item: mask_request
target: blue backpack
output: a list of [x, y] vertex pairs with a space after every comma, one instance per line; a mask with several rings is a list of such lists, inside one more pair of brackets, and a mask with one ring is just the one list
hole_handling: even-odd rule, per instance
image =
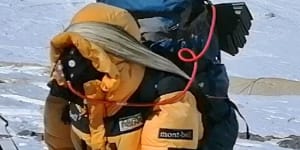
[[157, 16], [161, 16], [168, 17], [172, 16], [172, 18], [181, 18], [177, 15], [187, 10], [198, 5], [198, 6], [202, 7], [204, 0], [153, 0], [149, 1], [141, 0], [97, 0], [97, 2], [100, 2], [108, 4], [122, 8], [128, 10], [135, 18], [139, 19], [144, 18], [148, 18]]
[[[195, 81], [203, 94], [207, 96], [205, 100], [201, 101], [201, 111], [204, 115], [203, 119], [205, 131], [204, 141], [200, 141], [198, 150], [232, 150], [238, 134], [238, 125], [234, 111], [239, 112], [235, 104], [230, 101], [228, 97], [229, 80], [227, 74], [225, 66], [221, 62], [220, 49], [232, 55], [238, 54], [238, 48], [242, 48], [246, 42], [245, 38], [251, 25], [252, 16], [244, 3], [227, 3], [216, 5], [217, 11], [217, 21], [215, 33], [212, 39], [211, 44], [207, 52], [204, 57], [198, 61], [198, 70]], [[207, 5], [204, 0], [98, 0], [96, 1], [116, 6], [128, 10], [135, 18], [140, 28], [142, 35], [144, 44], [154, 52], [174, 62], [179, 67], [187, 73], [191, 74], [193, 66], [191, 63], [184, 63], [178, 58], [177, 53], [180, 48], [190, 48], [198, 55], [203, 48], [207, 39], [210, 26], [211, 14], [208, 3]]]
[[[141, 31], [144, 44], [156, 53], [172, 61], [188, 74], [191, 74], [193, 66], [189, 63], [183, 63], [178, 59], [177, 54], [178, 50], [184, 47], [192, 49], [196, 53], [200, 53], [206, 41], [209, 29], [208, 19], [203, 12], [205, 11], [204, 0], [153, 0], [149, 1], [141, 0], [97, 0], [101, 2], [126, 9], [132, 14], [137, 21]], [[199, 61], [198, 71], [202, 72], [211, 64], [220, 63], [220, 52], [216, 38], [214, 38], [210, 47], [204, 58]]]
[[[153, 40], [157, 40], [161, 38], [167, 38], [172, 37], [174, 41], [179, 40], [177, 46], [181, 45], [182, 38], [188, 36], [189, 32], [186, 34], [180, 34], [189, 29], [189, 31], [201, 28], [201, 25], [191, 30], [190, 26], [193, 24], [197, 24], [197, 19], [202, 12], [206, 10], [206, 8], [210, 2], [207, 0], [153, 0], [149, 1], [141, 0], [97, 0], [97, 2], [101, 2], [126, 9], [136, 18], [140, 25], [142, 33], [152, 33], [152, 36], [144, 36], [146, 41]], [[233, 3], [223, 3], [215, 5], [217, 12], [217, 23], [215, 31], [218, 36], [218, 48], [231, 55], [235, 55], [239, 53], [239, 48], [243, 48], [246, 42], [246, 35], [249, 35], [249, 30], [251, 26], [251, 21], [253, 18], [245, 3], [243, 2], [237, 2]], [[196, 39], [191, 38], [184, 40], [192, 42], [183, 44], [188, 47], [194, 47], [190, 44], [199, 45], [200, 41], [193, 43]], [[201, 15], [209, 20], [210, 18], [210, 10], [207, 10], [207, 16]], [[176, 42], [172, 42], [172, 46], [177, 48]], [[199, 33], [199, 30], [195, 31]], [[193, 31], [192, 34], [196, 34]], [[166, 44], [162, 45], [166, 47]]]

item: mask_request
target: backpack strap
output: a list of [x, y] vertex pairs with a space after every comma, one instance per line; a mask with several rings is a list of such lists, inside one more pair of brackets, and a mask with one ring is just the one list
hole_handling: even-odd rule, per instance
[[238, 108], [236, 104], [229, 100], [229, 103], [231, 106], [238, 114], [243, 120], [245, 122], [246, 128], [246, 139], [250, 139], [249, 125], [248, 124], [245, 118], [241, 113]]
[[182, 91], [185, 87], [187, 82], [183, 79], [177, 76], [171, 75], [168, 76], [162, 79], [158, 82], [157, 87], [158, 95], [162, 95], [178, 91]]

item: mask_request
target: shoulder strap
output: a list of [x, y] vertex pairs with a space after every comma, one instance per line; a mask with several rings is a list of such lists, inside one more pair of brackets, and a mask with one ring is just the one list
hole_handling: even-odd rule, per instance
[[158, 95], [163, 95], [169, 93], [175, 92], [178, 91], [182, 91], [185, 87], [187, 82], [183, 79], [177, 76], [172, 75], [168, 75], [170, 76], [165, 77], [158, 82], [157, 87]]

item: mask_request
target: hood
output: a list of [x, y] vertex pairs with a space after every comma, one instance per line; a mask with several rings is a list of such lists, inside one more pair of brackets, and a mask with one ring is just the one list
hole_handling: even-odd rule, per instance
[[[145, 67], [136, 63], [130, 62], [106, 52], [104, 47], [102, 47], [85, 38], [78, 33], [72, 32], [62, 32], [55, 36], [51, 41], [51, 53], [50, 55], [53, 69], [63, 51], [69, 47], [75, 46], [84, 58], [91, 60], [92, 64], [98, 71], [107, 74], [102, 79], [89, 81], [84, 84], [84, 90], [86, 95], [90, 98], [121, 102], [122, 101], [126, 101], [135, 91], [143, 79]], [[119, 27], [127, 32], [137, 40], [140, 40], [140, 34], [139, 29], [134, 19], [126, 10], [101, 3], [91, 3], [77, 12], [72, 19], [70, 25], [74, 24], [88, 22], [96, 22], [114, 25]], [[112, 106], [107, 109], [109, 115], [119, 109], [119, 106]]]

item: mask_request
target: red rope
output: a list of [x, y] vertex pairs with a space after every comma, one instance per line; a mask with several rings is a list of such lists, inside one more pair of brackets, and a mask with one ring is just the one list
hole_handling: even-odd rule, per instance
[[[194, 52], [194, 51], [188, 48], [183, 48], [178, 51], [178, 56], [181, 61], [188, 63], [194, 63], [193, 68], [192, 74], [190, 79], [183, 91], [179, 93], [175, 96], [165, 100], [159, 102], [149, 103], [131, 103], [121, 102], [109, 101], [105, 100], [91, 99], [82, 94], [74, 89], [69, 81], [67, 81], [67, 85], [70, 90], [76, 95], [83, 99], [85, 99], [90, 102], [109, 104], [113, 104], [118, 105], [132, 107], [153, 107], [151, 106], [170, 104], [180, 101], [181, 99], [190, 88], [195, 79], [197, 72], [198, 64], [198, 60], [202, 58], [205, 54], [209, 48], [213, 35], [215, 27], [216, 21], [216, 9], [214, 5], [211, 5], [212, 13], [212, 17], [210, 29], [206, 44], [205, 45], [202, 51], [197, 56]], [[188, 58], [184, 57], [182, 53], [187, 53], [191, 56]]]

